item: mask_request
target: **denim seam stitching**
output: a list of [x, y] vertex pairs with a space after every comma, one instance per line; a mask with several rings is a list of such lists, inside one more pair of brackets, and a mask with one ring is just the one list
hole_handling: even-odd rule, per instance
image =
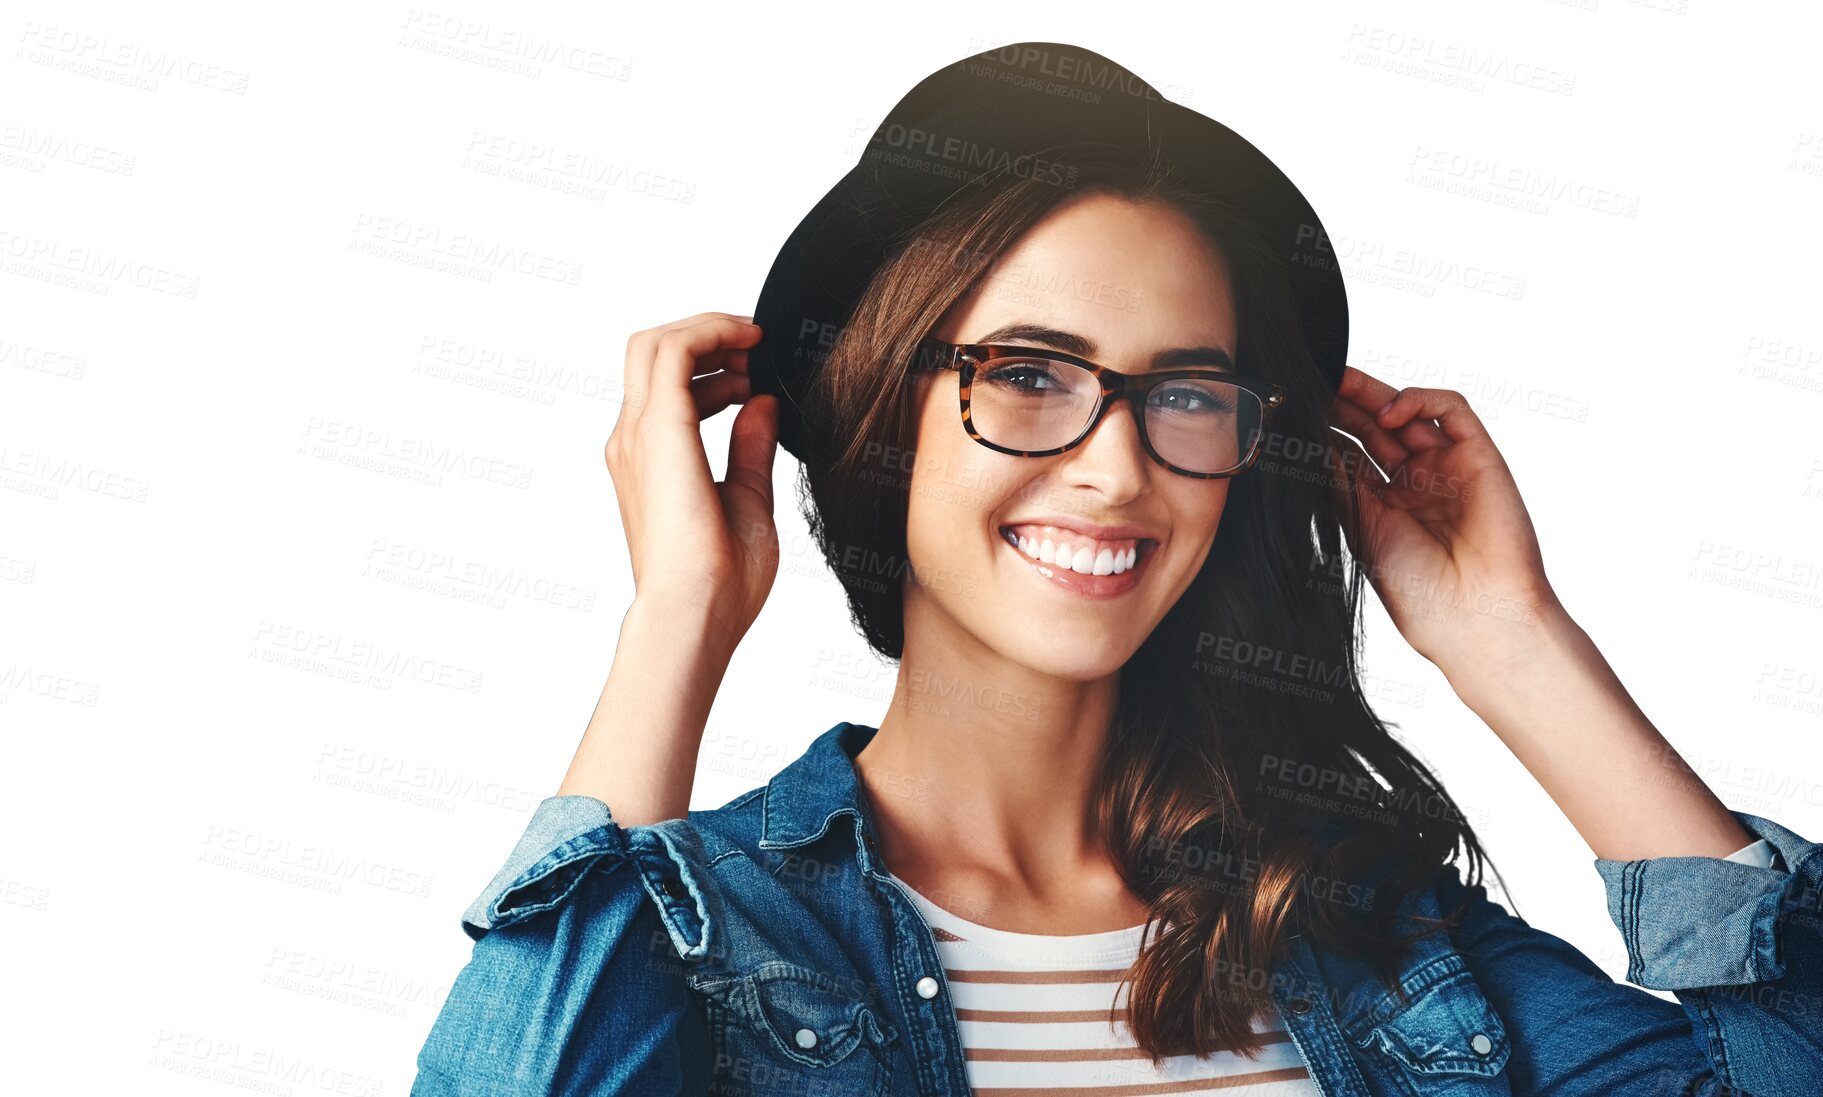
[[[1778, 892], [1760, 898], [1755, 904], [1757, 908], [1750, 923], [1748, 944], [1747, 973], [1750, 985], [1766, 981], [1772, 974], [1770, 961], [1764, 958], [1772, 957], [1777, 949], [1777, 933], [1778, 911], [1785, 889], [1781, 888]], [[1762, 916], [1770, 904], [1772, 915], [1769, 919]]]
[[1626, 947], [1633, 957], [1627, 977], [1643, 987], [1646, 980], [1646, 957], [1639, 941], [1639, 907], [1644, 906], [1641, 900], [1641, 888], [1647, 863], [1636, 859], [1622, 876], [1621, 908], [1626, 916]]
[[[1344, 1076], [1338, 1080], [1351, 1084], [1364, 1083], [1361, 1068], [1350, 1046], [1349, 1034], [1345, 1031], [1320, 978], [1311, 978], [1300, 965], [1294, 963], [1291, 969], [1300, 982], [1311, 988], [1303, 994], [1312, 1004], [1312, 1009], [1304, 1017], [1307, 1038], [1319, 1053], [1308, 1066], [1334, 1067]], [[1402, 1070], [1393, 1072], [1401, 1087], [1408, 1090], [1408, 1097], [1419, 1097], [1415, 1082]], [[1288, 985], [1283, 991], [1288, 998], [1294, 993]]]
[[[1485, 1026], [1483, 1034], [1491, 1037], [1498, 1033], [1499, 1039], [1486, 1055], [1475, 1060], [1454, 1051], [1447, 1053], [1452, 1061], [1460, 1060], [1460, 1065], [1444, 1067], [1446, 1071], [1490, 1078], [1497, 1076], [1505, 1066], [1504, 1058], [1511, 1039], [1498, 1012], [1486, 998], [1465, 959], [1460, 953], [1452, 952], [1429, 961], [1407, 976], [1401, 985], [1415, 984], [1418, 988], [1408, 992], [1409, 1000], [1355, 1041], [1363, 1049], [1377, 1046], [1411, 1072], [1426, 1074], [1435, 1073], [1429, 1066], [1407, 1063], [1402, 1041], [1396, 1041], [1386, 1030], [1398, 1031], [1399, 1023], [1407, 1018], [1420, 1001], [1453, 980], [1473, 989], [1481, 1004]], [[1500, 1052], [1501, 1066], [1490, 1068], [1489, 1064], [1496, 1056], [1496, 1051]]]
[[748, 792], [737, 799], [727, 804], [722, 808], [717, 810], [731, 812], [737, 810], [764, 794], [766, 790], [765, 785]]
[[[680, 958], [690, 960], [700, 959], [706, 954], [712, 929], [708, 904], [687, 863], [688, 857], [680, 851], [662, 829], [653, 833], [662, 848], [659, 852], [677, 870], [677, 874], [694, 906], [693, 912], [700, 926], [700, 937], [680, 950]], [[643, 858], [634, 857], [634, 861], [657, 907], [674, 946], [685, 940], [685, 935], [676, 915], [659, 895], [653, 893], [653, 884], [649, 878]]]
[[[581, 844], [583, 840], [606, 827], [598, 827], [566, 840], [547, 853], [510, 883], [488, 904], [483, 913], [488, 918], [488, 929], [498, 928], [503, 917], [514, 920], [553, 908], [568, 896], [597, 861], [618, 853], [625, 858], [625, 849], [617, 850], [611, 845], [592, 842]], [[559, 870], [584, 861], [592, 863], [578, 872], [563, 891], [548, 902], [513, 908], [510, 916], [502, 911], [500, 904], [507, 896], [551, 875]]]
[[1726, 1037], [1726, 1029], [1712, 1004], [1710, 994], [1705, 990], [1699, 990], [1693, 996], [1696, 1000], [1696, 1009], [1703, 1022], [1712, 1060], [1719, 1080], [1731, 1086], [1734, 1082], [1730, 1065], [1730, 1055]]
[[[908, 1043], [917, 1051], [912, 1057], [917, 1073], [920, 1092], [929, 1092], [937, 1085], [947, 1086], [951, 1080], [946, 1074], [939, 1083], [935, 1062], [938, 1058], [931, 1044], [931, 1035], [918, 1012], [918, 1001], [908, 988], [910, 976], [904, 949], [895, 947], [892, 951], [892, 964], [898, 997], [907, 1019]], [[895, 940], [900, 936], [901, 911], [890, 897], [886, 902], [887, 911], [891, 914]], [[876, 889], [900, 890], [896, 884], [875, 880], [871, 882]]]

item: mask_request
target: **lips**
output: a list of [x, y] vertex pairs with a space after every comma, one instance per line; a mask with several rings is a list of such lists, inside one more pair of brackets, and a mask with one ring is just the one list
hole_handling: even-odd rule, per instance
[[[1052, 585], [1086, 597], [1110, 597], [1134, 589], [1160, 542], [1151, 536], [1104, 538], [1089, 537], [1075, 529], [1048, 523], [1017, 523], [1000, 528], [1000, 537], [1031, 571]], [[1121, 527], [1097, 527], [1104, 530], [1121, 531]]]

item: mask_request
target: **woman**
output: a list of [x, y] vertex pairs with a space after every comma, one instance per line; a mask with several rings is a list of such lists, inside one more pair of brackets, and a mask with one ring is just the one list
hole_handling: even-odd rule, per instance
[[[1319, 335], [1260, 206], [1190, 184], [1167, 163], [1099, 142], [1058, 151], [1069, 172], [995, 169], [938, 200], [890, 244], [827, 339], [827, 353], [796, 381], [758, 392], [758, 348], [784, 337], [741, 316], [709, 312], [634, 334], [626, 352], [628, 400], [606, 446], [637, 584], [604, 693], [564, 781], [463, 920], [476, 945], [420, 1055], [415, 1093], [1178, 1094], [1233, 1088], [1272, 1094], [1823, 1093], [1818, 846], [1771, 821], [1725, 809], [1648, 722], [1553, 592], [1514, 480], [1475, 412], [1450, 390], [1395, 389], [1352, 368], [1327, 377], [1312, 349]], [[1568, 944], [1519, 920], [1486, 896], [1475, 832], [1425, 767], [1393, 738], [1362, 696], [1354, 657], [1364, 577], [1399, 628], [1538, 780], [1593, 849], [1638, 984], [1677, 992], [1677, 1004], [1614, 982]], [[712, 811], [687, 810], [697, 751], [719, 679], [766, 599], [779, 563], [770, 468], [787, 433], [804, 464], [808, 519], [870, 645], [901, 668], [880, 724], [838, 723], [773, 780]], [[698, 424], [737, 403], [725, 482], [712, 482]], [[1078, 48], [1030, 42], [998, 52], [1003, 75], [1038, 53], [1112, 65]]]

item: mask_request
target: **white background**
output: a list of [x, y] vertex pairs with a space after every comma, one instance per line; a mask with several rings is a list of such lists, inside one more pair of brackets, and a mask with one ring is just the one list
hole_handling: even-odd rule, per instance
[[[1390, 382], [1460, 388], [1488, 423], [1524, 490], [1556, 588], [1657, 724], [1732, 806], [1823, 836], [1818, 625], [1823, 619], [1823, 323], [1818, 314], [1823, 105], [1815, 8], [1702, 0], [1280, 5], [919, 4], [907, 9], [468, 3], [443, 8], [341, 2], [265, 11], [234, 4], [8, 3], [0, 35], [0, 948], [8, 1086], [22, 1092], [407, 1092], [417, 1052], [470, 945], [457, 921], [562, 775], [602, 684], [632, 586], [601, 448], [616, 416], [627, 334], [707, 309], [749, 314], [776, 249], [902, 93], [935, 68], [1009, 40], [1067, 41], [1102, 52], [1257, 143], [1300, 185], [1336, 239], [1351, 292], [1354, 364]], [[761, 783], [838, 720], [877, 721], [893, 676], [867, 656], [792, 504], [793, 459], [776, 466], [786, 559], [772, 602], [739, 652], [710, 721], [693, 806], [714, 807]], [[1373, 605], [1367, 657], [1384, 709], [1470, 811], [1529, 921], [1567, 937], [1618, 976], [1625, 961], [1586, 847], [1529, 777]], [[453, 272], [419, 265], [466, 246], [510, 248], [531, 273], [471, 260]], [[557, 44], [570, 65], [516, 58], [508, 35]], [[727, 413], [704, 427], [711, 464], [725, 464]], [[357, 665], [374, 653], [405, 656], [425, 676]], [[1571, 185], [1557, 197], [1515, 199], [1514, 180]]]

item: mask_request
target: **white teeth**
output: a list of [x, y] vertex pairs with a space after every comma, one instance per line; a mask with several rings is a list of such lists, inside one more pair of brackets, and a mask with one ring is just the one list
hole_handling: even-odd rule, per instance
[[1021, 552], [1031, 558], [1085, 575], [1099, 575], [1120, 574], [1136, 566], [1138, 551], [1137, 541], [1122, 548], [1116, 548], [1106, 545], [1074, 545], [1057, 542], [1048, 537], [1038, 539], [1030, 535], [1015, 534], [1016, 545]]

